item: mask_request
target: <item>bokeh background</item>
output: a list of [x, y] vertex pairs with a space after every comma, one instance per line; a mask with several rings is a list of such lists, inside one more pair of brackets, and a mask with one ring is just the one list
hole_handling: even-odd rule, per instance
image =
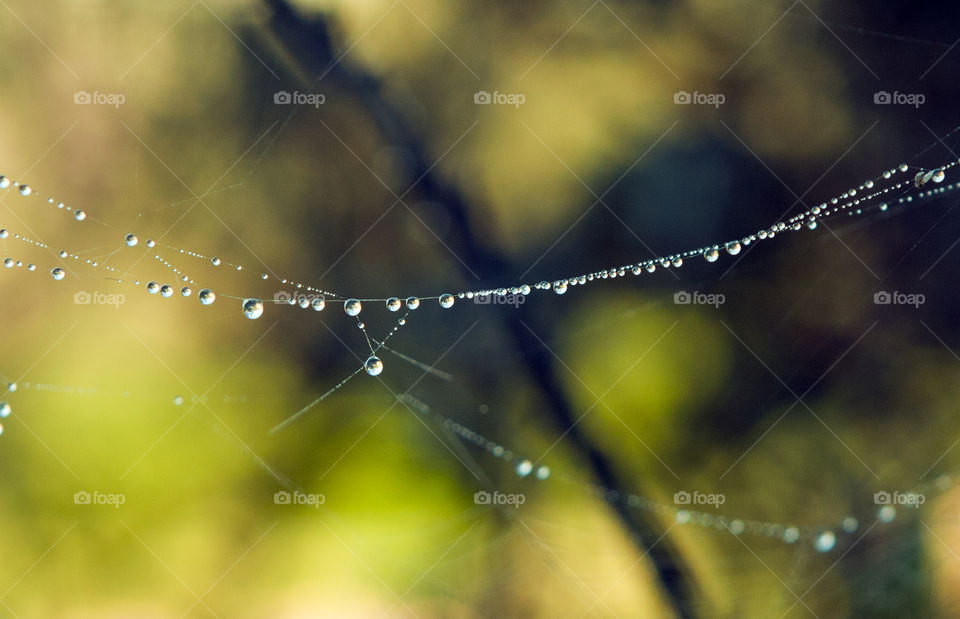
[[[0, 272], [4, 305], [0, 375], [18, 383], [0, 442], [0, 616], [423, 616], [672, 616], [680, 606], [703, 617], [957, 616], [960, 575], [959, 495], [945, 478], [920, 510], [899, 508], [894, 522], [877, 524], [874, 492], [911, 489], [959, 469], [957, 410], [960, 342], [956, 197], [844, 220], [756, 246], [737, 263], [731, 258], [530, 297], [519, 307], [423, 303], [390, 347], [450, 375], [431, 374], [389, 353], [381, 381], [360, 374], [282, 433], [268, 430], [352, 373], [366, 356], [363, 335], [334, 303], [321, 313], [269, 304], [261, 320], [245, 320], [234, 296], [274, 297], [282, 276], [344, 294], [368, 297], [422, 295], [563, 277], [744, 236], [905, 161], [930, 168], [955, 159], [956, 93], [958, 12], [955, 3], [753, 2], [477, 2], [473, 1], [147, 2], [5, 0], [0, 7], [0, 172], [89, 213], [85, 222], [10, 189], [0, 193], [3, 255], [39, 265]], [[837, 530], [834, 550], [674, 522], [670, 513], [639, 518], [662, 538], [634, 540], [637, 523], [617, 513], [615, 498], [635, 494], [668, 504], [680, 490], [723, 493], [728, 517]], [[145, 281], [175, 282], [143, 242], [158, 238], [162, 256], [221, 297], [207, 308], [190, 298], [157, 298], [53, 251], [64, 249]], [[415, 401], [551, 468], [549, 480], [516, 476], [513, 464], [464, 443]], [[647, 547], [672, 548], [696, 589], [679, 604], [664, 592]], [[370, 303], [361, 315], [375, 337], [391, 329], [397, 317]], [[477, 490], [524, 494], [520, 508], [475, 505]], [[286, 489], [324, 495], [323, 507], [275, 504], [274, 493]], [[879, 290], [924, 294], [921, 307], [874, 305]], [[723, 306], [677, 306], [679, 290], [724, 294]], [[875, 105], [877, 91], [924, 94], [923, 106]], [[618, 495], [584, 491], [597, 480], [598, 458], [616, 475]], [[723, 94], [720, 107], [674, 104], [678, 91]], [[321, 106], [275, 104], [279, 91], [323, 94]], [[121, 506], [75, 504], [75, 492], [123, 494]], [[523, 105], [476, 105], [478, 91], [524, 95]], [[125, 295], [120, 306], [75, 304], [80, 291]], [[120, 106], [75, 104], [78, 92], [124, 95]], [[244, 265], [240, 272], [174, 253], [165, 244]], [[557, 411], [565, 406], [579, 422], [572, 434]], [[861, 523], [852, 535], [835, 528], [849, 515]], [[14, 232], [47, 243], [48, 250], [16, 241]], [[57, 283], [47, 273], [62, 262], [69, 274]], [[142, 239], [135, 249], [122, 245], [129, 231]]]

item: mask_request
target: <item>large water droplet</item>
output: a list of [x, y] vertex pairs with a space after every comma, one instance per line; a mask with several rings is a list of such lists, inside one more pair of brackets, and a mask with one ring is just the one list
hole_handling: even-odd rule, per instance
[[150, 239], [149, 238], [146, 242], [146, 246], [149, 248], [154, 248], [156, 243], [155, 242], [154, 240]]
[[383, 372], [383, 363], [377, 356], [370, 356], [364, 364], [364, 368], [367, 374], [371, 376], [377, 376]]
[[8, 268], [12, 268], [14, 265], [14, 260], [10, 258], [7, 258], [3, 260], [4, 267]]
[[386, 304], [387, 309], [392, 312], [395, 312], [401, 309], [402, 303], [399, 298], [393, 297], [387, 299]]
[[130, 233], [125, 236], [125, 244], [130, 247], [133, 247], [137, 245], [139, 241], [137, 235]]
[[515, 470], [517, 475], [521, 477], [525, 477], [531, 472], [533, 468], [533, 464], [530, 460], [524, 459], [519, 462], [516, 466]]
[[25, 184], [20, 184], [19, 188], [19, 192], [21, 196], [29, 196], [32, 192], [32, 188]]
[[147, 284], [146, 288], [149, 294], [156, 294], [160, 289], [160, 285], [156, 282], [152, 281]]
[[567, 290], [567, 283], [558, 281], [553, 283], [553, 289], [556, 294], [561, 295], [565, 294]]
[[814, 543], [814, 548], [819, 552], [824, 553], [828, 552], [834, 548], [836, 541], [836, 536], [831, 530], [825, 530], [818, 535]]
[[202, 289], [198, 294], [198, 299], [202, 305], [209, 305], [213, 303], [216, 299], [216, 295], [212, 290], [208, 289]]
[[312, 308], [316, 311], [322, 311], [325, 307], [325, 300], [321, 297], [312, 299], [311, 304]]
[[0, 402], [0, 418], [6, 418], [11, 414], [12, 410], [10, 406], [7, 402]]
[[85, 212], [82, 210], [76, 210], [74, 214], [74, 217], [76, 221], [81, 221], [85, 220], [87, 216]]
[[211, 262], [213, 266], [217, 266], [221, 265], [221, 259], [217, 257], [212, 257]]
[[0, 175], [0, 189], [5, 189], [9, 187], [11, 183], [10, 179], [8, 177]]
[[741, 249], [741, 245], [739, 241], [732, 241], [726, 244], [725, 248], [729, 255], [734, 256], [740, 253]]
[[244, 315], [249, 319], [257, 319], [262, 316], [264, 309], [263, 303], [260, 299], [252, 298], [243, 300], [242, 309]]
[[444, 294], [439, 297], [439, 303], [443, 309], [448, 309], [454, 305], [454, 299], [453, 295], [449, 294]]
[[941, 183], [945, 178], [945, 173], [943, 169], [938, 169], [933, 172], [932, 179], [934, 183]]
[[180, 289], [181, 296], [185, 297], [189, 297], [192, 292], [191, 288], [189, 286], [185, 286]]
[[61, 267], [56, 267], [51, 270], [51, 274], [54, 280], [63, 280], [65, 276], [65, 272]]
[[714, 248], [711, 248], [703, 252], [703, 256], [707, 262], [715, 262], [719, 259], [719, 254], [718, 250]]
[[349, 316], [356, 316], [360, 313], [362, 309], [362, 305], [360, 301], [356, 299], [348, 299], [344, 304], [344, 309], [345, 313]]
[[406, 305], [408, 309], [413, 310], [417, 309], [420, 304], [419, 298], [415, 297], [408, 297], [406, 300]]
[[160, 289], [160, 293], [162, 297], [166, 298], [170, 298], [173, 294], [174, 290], [173, 286], [169, 285], [163, 285]]

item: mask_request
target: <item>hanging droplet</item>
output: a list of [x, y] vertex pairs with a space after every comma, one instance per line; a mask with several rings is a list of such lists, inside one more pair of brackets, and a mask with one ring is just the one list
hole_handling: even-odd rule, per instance
[[383, 372], [383, 363], [377, 356], [371, 356], [364, 362], [364, 368], [367, 374], [371, 376], [377, 376]]
[[906, 172], [908, 169], [908, 165], [905, 163], [903, 163], [898, 166], [900, 172]]
[[317, 312], [322, 311], [325, 307], [325, 301], [323, 297], [319, 297], [313, 299], [311, 303], [312, 308]]
[[19, 192], [21, 196], [29, 196], [32, 192], [32, 188], [29, 186], [25, 184], [20, 184], [19, 188]]
[[703, 256], [707, 262], [715, 262], [719, 259], [719, 254], [718, 250], [714, 248], [711, 248], [703, 252]]
[[151, 239], [148, 239], [146, 242], [146, 246], [149, 248], [151, 248], [155, 247], [155, 241]]
[[934, 183], [941, 183], [945, 178], [945, 173], [943, 169], [938, 169], [933, 172], [932, 179]]
[[12, 258], [7, 258], [3, 260], [4, 267], [8, 268], [12, 268], [14, 266], [14, 262]]
[[0, 239], [3, 239], [7, 238], [9, 233], [8, 232], [6, 229], [0, 229]]
[[160, 285], [156, 282], [152, 281], [147, 284], [146, 289], [149, 294], [156, 294], [160, 289]]
[[406, 300], [406, 305], [408, 309], [413, 310], [417, 309], [420, 304], [419, 298], [415, 297], [408, 297]]
[[32, 272], [36, 270], [36, 265], [32, 263], [31, 263], [27, 265], [27, 270]]
[[160, 293], [162, 297], [166, 298], [170, 298], [173, 294], [174, 290], [173, 286], [169, 285], [163, 285], [160, 289]]
[[0, 402], [0, 418], [6, 418], [11, 414], [12, 410], [10, 406], [7, 402]]
[[566, 282], [562, 282], [558, 281], [559, 282], [554, 282], [553, 287], [554, 292], [559, 295], [564, 295], [567, 291], [568, 286]]
[[9, 187], [11, 183], [10, 179], [5, 176], [0, 175], [0, 189], [5, 189]]
[[244, 315], [249, 319], [257, 319], [262, 316], [264, 309], [263, 303], [260, 299], [252, 298], [243, 300], [242, 309]]
[[9, 382], [7, 386], [7, 390], [10, 392], [14, 392], [18, 390], [18, 386], [16, 382]]
[[221, 259], [217, 257], [213, 257], [211, 260], [212, 265], [215, 266], [220, 266], [221, 264]]
[[133, 247], [137, 245], [139, 241], [137, 235], [130, 233], [125, 236], [125, 244], [130, 247]]
[[360, 301], [356, 299], [348, 299], [344, 304], [344, 309], [345, 313], [349, 316], [356, 316], [360, 313], [362, 309], [362, 305]]
[[262, 273], [261, 275], [261, 279], [263, 280], [267, 280], [268, 279], [268, 275], [266, 273]]
[[454, 296], [448, 293], [440, 296], [439, 299], [439, 303], [443, 309], [448, 309], [454, 305]]
[[202, 289], [198, 294], [198, 299], [202, 305], [209, 305], [213, 303], [216, 299], [216, 295], [212, 290], [208, 289]]
[[189, 297], [192, 292], [191, 288], [187, 286], [185, 286], [181, 288], [180, 292], [183, 297]]
[[65, 272], [61, 267], [56, 267], [51, 270], [51, 274], [54, 280], [63, 280], [65, 276]]
[[530, 460], [524, 459], [519, 462], [516, 466], [515, 470], [517, 475], [521, 477], [525, 477], [531, 472], [533, 468], [533, 464]]
[[82, 210], [76, 210], [74, 214], [74, 217], [76, 221], [81, 221], [85, 220], [87, 216], [85, 212]]
[[173, 404], [176, 406], [181, 406], [183, 403], [183, 397], [179, 395], [176, 395], [173, 400]]
[[406, 320], [403, 318], [402, 318], [398, 320], [398, 325], [403, 326], [406, 324]]
[[741, 249], [741, 245], [739, 241], [732, 241], [726, 244], [725, 248], [729, 255], [734, 256], [740, 253]]
[[814, 543], [814, 548], [819, 552], [824, 553], [828, 552], [834, 548], [836, 541], [836, 536], [831, 530], [825, 530], [818, 535]]
[[807, 228], [811, 230], [815, 230], [818, 226], [818, 221], [812, 218], [807, 221]]
[[310, 299], [305, 296], [299, 298], [298, 305], [303, 309], [307, 309], [310, 305]]
[[402, 303], [399, 298], [393, 297], [387, 299], [386, 304], [387, 309], [391, 312], [395, 312], [401, 309]]

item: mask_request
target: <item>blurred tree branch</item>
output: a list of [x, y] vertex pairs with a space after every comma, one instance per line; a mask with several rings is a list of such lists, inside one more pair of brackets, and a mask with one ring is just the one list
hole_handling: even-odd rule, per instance
[[[451, 219], [449, 244], [474, 270], [484, 281], [499, 282], [508, 274], [508, 261], [503, 254], [486, 244], [475, 234], [468, 202], [457, 188], [443, 179], [434, 171], [425, 146], [404, 121], [404, 114], [384, 96], [381, 82], [374, 76], [340, 58], [335, 54], [326, 23], [321, 16], [306, 17], [284, 0], [263, 0], [271, 11], [270, 30], [302, 76], [323, 76], [333, 80], [361, 101], [386, 142], [408, 148], [413, 158], [413, 178], [420, 178], [416, 190], [428, 200], [442, 206]], [[598, 483], [624, 497], [626, 485], [607, 456], [591, 442], [576, 423], [576, 417], [554, 372], [552, 357], [541, 353], [542, 345], [515, 312], [502, 312], [506, 329], [523, 355], [527, 371], [548, 406], [542, 408], [551, 423], [569, 438], [575, 449], [588, 462]], [[688, 568], [656, 519], [636, 510], [629, 509], [621, 499], [610, 503], [619, 519], [645, 557], [649, 558], [671, 604], [680, 617], [695, 617], [695, 604], [699, 600], [698, 589]]]

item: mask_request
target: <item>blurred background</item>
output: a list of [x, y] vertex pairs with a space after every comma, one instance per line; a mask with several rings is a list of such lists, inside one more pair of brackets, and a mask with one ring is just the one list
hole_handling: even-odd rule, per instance
[[[917, 169], [955, 160], [958, 5], [951, 3], [758, 2], [742, 1], [524, 3], [459, 1], [147, 2], [6, 0], [0, 8], [0, 172], [67, 206], [0, 190], [3, 256], [38, 266], [4, 269], [1, 376], [16, 384], [0, 443], [0, 615], [17, 617], [602, 616], [843, 617], [956, 616], [960, 607], [960, 497], [949, 476], [960, 467], [957, 409], [960, 340], [956, 198], [951, 194], [758, 243], [739, 256], [572, 288], [562, 297], [538, 291], [518, 306], [425, 301], [388, 345], [418, 363], [384, 352], [382, 381], [361, 373], [285, 430], [269, 430], [354, 372], [370, 352], [362, 333], [334, 302], [321, 313], [268, 303], [262, 319], [246, 320], [237, 299], [296, 291], [284, 278], [354, 297], [403, 297], [557, 279], [745, 236], [907, 161]], [[770, 525], [758, 534], [678, 522], [672, 509], [642, 509], [648, 499], [673, 508], [677, 491], [724, 495], [716, 514]], [[922, 487], [926, 503], [879, 516], [874, 494]], [[180, 283], [155, 254], [196, 281], [192, 297], [147, 295], [143, 282]], [[366, 303], [361, 315], [372, 337], [382, 338], [397, 322], [379, 303]], [[507, 457], [460, 440], [454, 421], [508, 449]], [[724, 295], [720, 306], [674, 304], [679, 291]], [[874, 304], [879, 291], [924, 295], [920, 306]], [[478, 490], [525, 497], [522, 506], [477, 504]], [[883, 92], [923, 96], [921, 105], [874, 102]], [[550, 468], [550, 477], [516, 474], [521, 457]], [[277, 491], [315, 497], [318, 505], [284, 503]], [[814, 548], [823, 529], [836, 536], [827, 553]], [[212, 306], [196, 302], [202, 286], [220, 295]], [[790, 524], [804, 533], [794, 544], [779, 539]], [[122, 302], [85, 304], [78, 292]]]

